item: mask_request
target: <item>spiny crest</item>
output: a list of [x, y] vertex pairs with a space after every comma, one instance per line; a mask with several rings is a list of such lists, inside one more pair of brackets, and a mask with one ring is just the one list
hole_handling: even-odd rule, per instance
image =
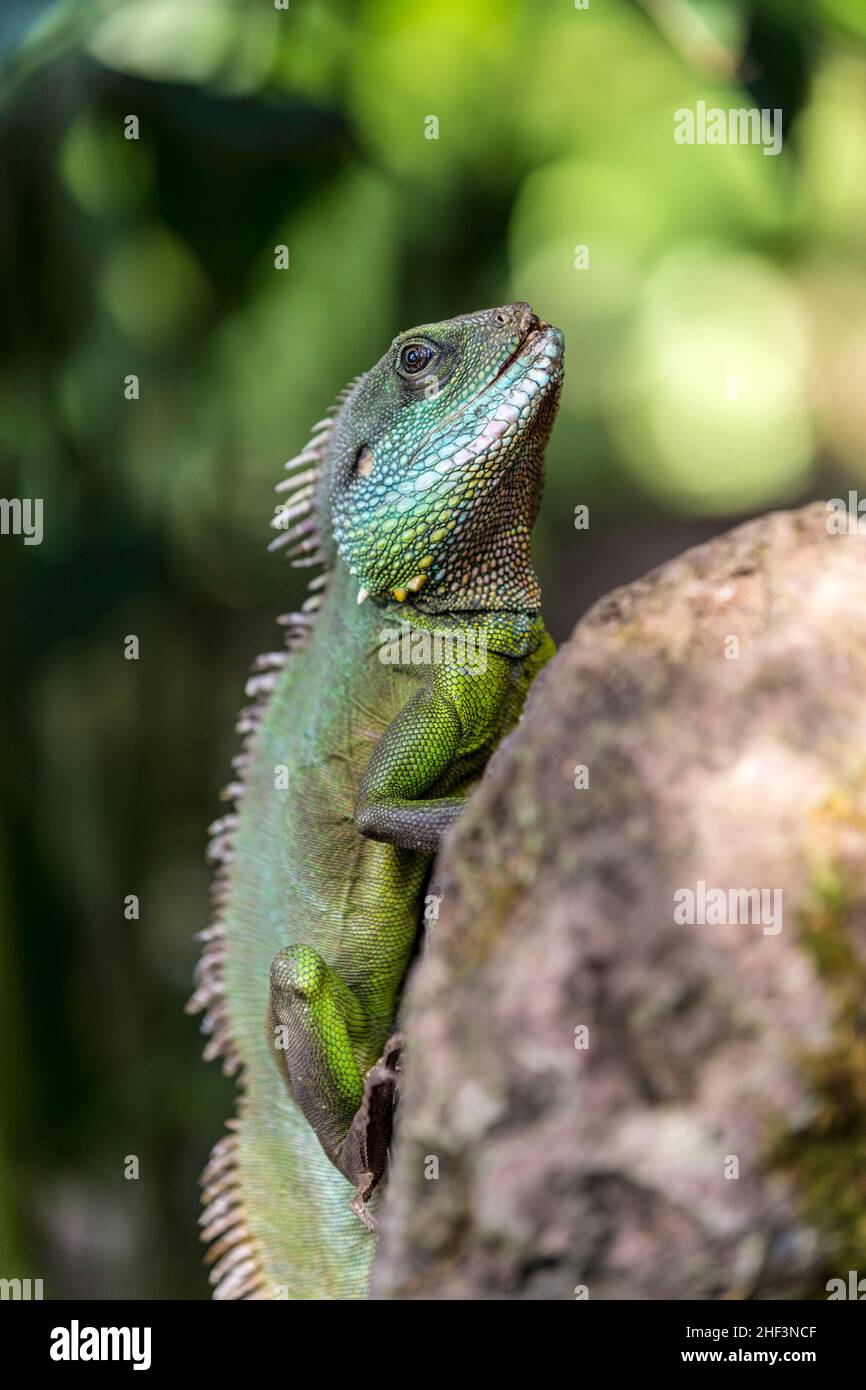
[[305, 566], [323, 562], [315, 508], [315, 496], [324, 451], [323, 446], [333, 426], [333, 418], [326, 417], [314, 425], [310, 443], [285, 465], [291, 476], [276, 486], [276, 491], [288, 494], [276, 509], [271, 525], [281, 532], [269, 545], [270, 551], [290, 546], [288, 553], [295, 565]]
[[[203, 1210], [199, 1219], [202, 1240], [210, 1245], [204, 1262], [213, 1265], [208, 1279], [214, 1287], [213, 1297], [217, 1300], [243, 1299], [248, 1300], [263, 1299], [268, 1297], [246, 1222], [236, 1160], [237, 1135], [229, 1132], [214, 1145], [209, 1161], [201, 1176]], [[237, 1121], [231, 1120], [227, 1127], [232, 1131], [237, 1128]]]
[[[339, 394], [327, 415], [313, 426], [310, 440], [303, 450], [284, 465], [290, 476], [277, 485], [276, 491], [287, 495], [276, 508], [271, 526], [281, 532], [269, 545], [270, 551], [290, 547], [287, 553], [296, 567], [303, 568], [325, 563], [315, 506], [326, 451], [339, 409], [356, 383], [357, 378]], [[308, 612], [309, 603], [303, 607]]]
[[[231, 761], [235, 775], [219, 796], [235, 807], [210, 825], [207, 858], [214, 866], [211, 894], [213, 909], [211, 924], [197, 936], [204, 946], [194, 976], [194, 993], [185, 1007], [188, 1014], [202, 1013], [201, 1030], [207, 1039], [203, 1054], [206, 1061], [222, 1058], [222, 1071], [243, 1083], [242, 1062], [230, 1032], [224, 981], [224, 966], [227, 948], [223, 910], [228, 894], [234, 839], [252, 741], [258, 731], [271, 694], [291, 652], [305, 641], [330, 576], [320, 572], [309, 581], [309, 594], [300, 612], [281, 615], [277, 621], [286, 629], [283, 649], [258, 656], [245, 688], [252, 703], [242, 710], [235, 727], [242, 737], [241, 752]], [[236, 1137], [232, 1133], [217, 1141], [201, 1180], [203, 1188], [202, 1240], [215, 1243], [205, 1258], [216, 1262], [210, 1276], [216, 1299], [267, 1298], [242, 1210], [242, 1199], [236, 1165]], [[340, 394], [326, 417], [315, 424], [306, 448], [285, 466], [293, 474], [276, 489], [288, 494], [271, 523], [282, 532], [268, 548], [288, 547], [294, 566], [307, 568], [325, 563], [317, 527], [315, 494], [335, 416], [354, 382]], [[227, 1122], [230, 1131], [238, 1127], [235, 1120]]]
[[[195, 989], [186, 1011], [204, 1014], [200, 1028], [208, 1039], [203, 1054], [207, 1061], [221, 1056], [225, 1074], [234, 1075], [241, 1064], [228, 1027], [223, 980], [225, 949], [222, 910], [228, 891], [228, 876], [237, 821], [235, 810], [215, 820], [209, 828], [208, 859], [215, 867], [211, 894], [214, 910], [211, 924], [197, 936], [204, 944], [195, 974]], [[311, 593], [299, 613], [285, 614], [278, 621], [286, 628], [284, 650], [262, 654], [253, 664], [253, 672], [245, 687], [252, 702], [241, 711], [235, 728], [243, 739], [241, 753], [232, 761], [236, 777], [221, 791], [221, 799], [240, 805], [243, 797], [243, 774], [248, 761], [249, 744], [257, 731], [278, 676], [292, 650], [306, 638], [315, 609], [319, 606], [328, 575], [320, 573], [309, 586]], [[315, 466], [306, 468], [306, 478], [316, 477], [334, 421], [331, 414], [314, 426], [311, 439], [300, 455], [286, 466], [297, 469], [300, 460]], [[311, 492], [299, 505], [304, 506], [306, 531], [297, 563], [312, 564], [322, 559], [316, 531]], [[283, 533], [276, 543], [281, 545], [291, 539], [291, 533]], [[305, 494], [314, 485], [307, 482], [299, 490]]]

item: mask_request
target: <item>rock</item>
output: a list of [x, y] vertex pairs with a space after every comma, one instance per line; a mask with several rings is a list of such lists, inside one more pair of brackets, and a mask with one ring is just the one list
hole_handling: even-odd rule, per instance
[[[866, 540], [828, 534], [823, 504], [794, 513], [769, 515], [694, 550], [596, 604], [532, 689], [522, 723], [500, 749], [443, 851], [436, 875], [442, 906], [410, 984], [403, 1026], [409, 1041], [396, 1148], [374, 1281], [373, 1297], [407, 1299], [685, 1299], [826, 1297], [825, 1281], [866, 1265]], [[701, 885], [724, 890], [730, 924], [678, 922]], [[765, 897], [728, 901], [730, 890], [765, 890]], [[578, 766], [588, 770], [589, 787], [574, 786]]]

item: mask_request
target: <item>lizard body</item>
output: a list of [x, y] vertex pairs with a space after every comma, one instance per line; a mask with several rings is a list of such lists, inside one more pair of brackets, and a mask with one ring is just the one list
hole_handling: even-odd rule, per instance
[[371, 1231], [388, 1149], [399, 1041], [391, 1037], [403, 982], [414, 950], [432, 856], [493, 749], [518, 719], [529, 683], [554, 650], [540, 618], [538, 585], [531, 567], [530, 535], [540, 496], [544, 450], [559, 396], [563, 337], [518, 303], [401, 334], [374, 369], [356, 381], [299, 458], [300, 477], [275, 519], [297, 559], [325, 565], [305, 613], [289, 618], [290, 651], [261, 657], [249, 687], [264, 703], [241, 717], [246, 744], [237, 764], [242, 780], [227, 788], [239, 809], [214, 827], [216, 919], [207, 932], [190, 1009], [205, 1011], [206, 1052], [242, 1079], [239, 1112], [204, 1173], [204, 1236], [210, 1242], [216, 1298], [364, 1298], [376, 1242]]

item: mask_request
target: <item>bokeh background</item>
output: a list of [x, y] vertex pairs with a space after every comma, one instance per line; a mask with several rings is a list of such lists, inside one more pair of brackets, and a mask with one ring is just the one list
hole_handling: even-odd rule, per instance
[[[204, 839], [236, 744], [233, 725], [250, 659], [275, 645], [274, 615], [298, 605], [303, 577], [265, 550], [279, 471], [344, 383], [379, 357], [394, 334], [412, 324], [520, 297], [567, 333], [566, 381], [536, 545], [550, 627], [560, 640], [595, 597], [748, 515], [866, 486], [866, 10], [860, 0], [611, 0], [439, 0], [432, 5], [327, 0], [137, 0], [52, 4], [6, 0], [1, 9], [0, 242], [2, 496], [44, 498], [43, 545], [0, 535], [3, 671], [0, 717], [0, 1277], [43, 1277], [46, 1296], [206, 1297], [195, 1232], [197, 1174], [233, 1103], [233, 1086], [200, 1060], [197, 1026], [181, 1012], [208, 904]], [[673, 112], [696, 102], [783, 110], [784, 151], [674, 144]], [[590, 506], [590, 530], [574, 530], [577, 505]], [[140, 920], [124, 918], [126, 895], [140, 896]], [[139, 636], [140, 660], [123, 659], [127, 635]], [[275, 269], [274, 246], [289, 247], [290, 269]], [[124, 398], [127, 374], [140, 377], [140, 399]], [[139, 117], [139, 140], [123, 138], [128, 114]], [[139, 1180], [123, 1177], [127, 1155], [139, 1157]], [[424, 138], [429, 115], [439, 118], [439, 140]]]

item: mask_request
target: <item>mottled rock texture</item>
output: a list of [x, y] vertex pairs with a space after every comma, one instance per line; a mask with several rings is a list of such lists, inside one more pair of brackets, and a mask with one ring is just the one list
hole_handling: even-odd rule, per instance
[[[374, 1283], [378, 1298], [571, 1299], [584, 1288], [593, 1299], [826, 1297], [825, 1280], [866, 1265], [866, 536], [828, 536], [823, 505], [771, 515], [696, 549], [596, 604], [533, 688], [522, 724], [497, 754], [438, 865], [441, 911], [411, 980], [404, 1020], [409, 1045], [397, 1144]], [[759, 923], [677, 925], [674, 894], [701, 881], [709, 888], [782, 890], [782, 930], [774, 934]], [[588, 768], [589, 788], [575, 789], [576, 766]]]

